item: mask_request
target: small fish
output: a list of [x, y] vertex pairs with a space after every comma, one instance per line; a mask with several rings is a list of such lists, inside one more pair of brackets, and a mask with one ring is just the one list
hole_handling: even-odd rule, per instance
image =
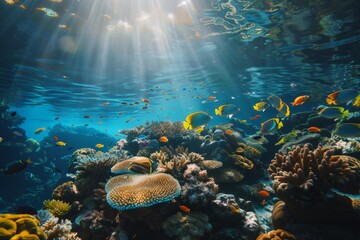
[[106, 106], [107, 106], [111, 103], [109, 102], [105, 102], [101, 105]]
[[272, 118], [262, 123], [261, 124], [260, 131], [260, 135], [265, 135], [270, 134], [283, 127], [283, 123], [281, 122], [279, 118]]
[[45, 7], [41, 8], [36, 8], [36, 10], [42, 11], [46, 13], [46, 15], [50, 17], [55, 17], [53, 18], [58, 17], [59, 17], [58, 13], [51, 9], [47, 8], [43, 8]]
[[250, 117], [250, 120], [255, 120], [260, 118], [262, 116], [260, 115], [254, 115], [256, 116]]
[[310, 132], [316, 133], [320, 133], [321, 131], [321, 129], [317, 127], [313, 126], [311, 128], [310, 126], [307, 130]]
[[53, 119], [56, 120], [57, 120], [61, 117], [58, 116]]
[[334, 134], [342, 137], [351, 138], [360, 137], [360, 123], [344, 123], [337, 126], [334, 131]]
[[188, 115], [183, 123], [184, 128], [187, 129], [192, 130], [196, 130], [200, 133], [203, 129], [204, 126], [208, 124], [208, 122], [213, 118], [208, 113], [199, 111]]
[[191, 209], [190, 211], [190, 207], [189, 209], [188, 207], [184, 205], [180, 205], [179, 208], [180, 210], [186, 213], [190, 213]]
[[84, 118], [89, 119], [91, 117], [89, 115], [85, 115]]
[[326, 97], [326, 102], [330, 105], [332, 104], [336, 105], [347, 102], [351, 101], [357, 97], [360, 93], [358, 90], [352, 89], [344, 89], [346, 90], [342, 90], [334, 92], [330, 94]]
[[5, 4], [6, 3], [10, 5], [14, 5], [19, 3], [19, 0], [5, 0]]
[[57, 136], [53, 136], [52, 138], [54, 141], [58, 141], [58, 137]]
[[47, 129], [45, 128], [39, 128], [34, 131], [35, 134], [39, 134]]
[[280, 114], [281, 117], [286, 117], [290, 115], [290, 109], [288, 105], [288, 103], [287, 105], [284, 101], [283, 103], [279, 109], [277, 109]]
[[163, 143], [164, 143], [168, 142], [168, 138], [165, 136], [163, 136], [159, 138], [159, 141]]
[[232, 204], [230, 204], [229, 207], [231, 211], [231, 212], [239, 214], [241, 212], [240, 208]]
[[89, 126], [89, 124], [84, 124], [85, 127]]
[[0, 143], [4, 140], [2, 139], [4, 138], [0, 137]]
[[263, 112], [270, 106], [267, 102], [263, 101], [259, 101], [261, 102], [256, 103], [253, 107], [254, 110], [259, 111], [263, 111]]
[[239, 111], [240, 111], [240, 108], [233, 104], [225, 104], [215, 109], [215, 113], [216, 115], [225, 116], [230, 118]]
[[145, 103], [150, 103], [150, 100], [148, 99], [142, 98], [142, 101]]
[[121, 105], [127, 105], [129, 103], [125, 102], [121, 102]]
[[355, 99], [353, 103], [353, 106], [358, 107], [360, 106], [360, 95], [358, 95]]
[[304, 95], [296, 97], [294, 101], [290, 103], [293, 105], [291, 106], [295, 106], [302, 105], [308, 98], [309, 100], [309, 96], [307, 95]]
[[211, 96], [207, 97], [208, 102], [209, 101], [217, 99], [216, 98], [216, 96]]
[[294, 139], [302, 132], [298, 130], [292, 130], [291, 132], [285, 135], [276, 143], [275, 144], [276, 146], [284, 144], [289, 141]]
[[62, 141], [60, 141], [56, 142], [56, 145], [59, 146], [63, 147], [66, 146], [66, 143]]
[[99, 143], [94, 146], [97, 148], [103, 148], [104, 146], [104, 144], [101, 144]]
[[231, 130], [229, 129], [227, 129], [226, 131], [225, 129], [225, 134], [231, 135], [235, 133]]
[[268, 191], [264, 190], [260, 190], [259, 193], [260, 196], [266, 198], [268, 198], [270, 195]]
[[267, 98], [270, 103], [270, 105], [274, 108], [278, 110], [282, 108], [283, 102], [281, 98], [277, 96], [273, 95], [271, 96], [270, 96]]
[[12, 112], [11, 112], [10, 116], [13, 117], [14, 117], [18, 114], [17, 113], [16, 111]]
[[25, 169], [28, 165], [32, 163], [33, 162], [29, 159], [25, 161], [22, 160], [10, 162], [10, 163], [6, 165], [5, 169], [2, 169], [2, 172], [7, 175], [11, 175], [19, 172]]
[[65, 24], [59, 24], [58, 27], [65, 30], [70, 30], [70, 28]]
[[317, 113], [322, 117], [331, 119], [340, 118], [347, 118], [349, 115], [349, 111], [344, 109], [343, 107], [324, 107]]

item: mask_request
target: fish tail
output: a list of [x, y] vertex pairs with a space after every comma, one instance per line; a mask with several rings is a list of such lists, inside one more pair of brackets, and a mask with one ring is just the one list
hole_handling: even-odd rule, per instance
[[217, 115], [221, 115], [221, 111], [219, 109], [215, 109], [215, 114]]
[[293, 107], [295, 104], [295, 102], [290, 102], [290, 104], [292, 104]]
[[327, 104], [331, 105], [332, 104], [336, 105], [335, 100], [333, 98], [327, 97], [326, 100]]
[[347, 118], [349, 115], [349, 110], [345, 110], [342, 115], [342, 118]]
[[278, 129], [282, 128], [283, 126], [283, 124], [280, 120], [278, 124]]
[[204, 129], [203, 127], [199, 127], [197, 130], [197, 133], [201, 133]]

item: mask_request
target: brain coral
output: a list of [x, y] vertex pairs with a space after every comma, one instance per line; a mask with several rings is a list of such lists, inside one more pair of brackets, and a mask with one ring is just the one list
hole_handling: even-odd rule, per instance
[[135, 174], [127, 174], [115, 177], [109, 180], [109, 181], [106, 185], [108, 203], [114, 208], [120, 210], [135, 209], [133, 208], [145, 207], [164, 202], [171, 200], [176, 197], [179, 196], [181, 189], [179, 182], [170, 175], [162, 173], [156, 173], [154, 174], [147, 174], [143, 175]]
[[296, 240], [295, 236], [290, 233], [286, 231], [281, 229], [276, 229], [278, 230], [273, 230], [267, 233], [262, 234], [259, 236], [258, 236], [256, 240]]
[[46, 236], [43, 232], [39, 225], [39, 222], [34, 216], [26, 214], [0, 214], [0, 239], [5, 240], [15, 240], [19, 239], [38, 240], [45, 240]]

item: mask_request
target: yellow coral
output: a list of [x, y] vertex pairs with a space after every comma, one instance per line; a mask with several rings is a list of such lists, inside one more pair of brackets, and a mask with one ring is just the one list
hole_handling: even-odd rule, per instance
[[55, 200], [53, 199], [51, 200], [46, 200], [43, 202], [44, 208], [50, 211], [53, 215], [57, 217], [65, 215], [71, 210], [71, 205], [65, 202], [59, 200]]
[[39, 225], [39, 222], [34, 216], [26, 214], [0, 214], [0, 239], [3, 240], [45, 240], [46, 237]]

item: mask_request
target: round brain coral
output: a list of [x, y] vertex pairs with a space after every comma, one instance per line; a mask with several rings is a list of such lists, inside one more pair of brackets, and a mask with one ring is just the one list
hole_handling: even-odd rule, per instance
[[179, 182], [169, 174], [159, 173], [154, 174], [147, 174], [143, 175], [137, 174], [127, 174], [115, 177], [109, 180], [109, 181], [106, 185], [108, 203], [114, 208], [120, 210], [124, 210], [145, 207], [164, 202], [169, 201], [178, 196], [179, 196], [181, 189]]
[[290, 233], [286, 231], [281, 229], [276, 229], [278, 230], [273, 230], [267, 233], [262, 234], [259, 236], [258, 236], [256, 240], [296, 240], [295, 236]]

